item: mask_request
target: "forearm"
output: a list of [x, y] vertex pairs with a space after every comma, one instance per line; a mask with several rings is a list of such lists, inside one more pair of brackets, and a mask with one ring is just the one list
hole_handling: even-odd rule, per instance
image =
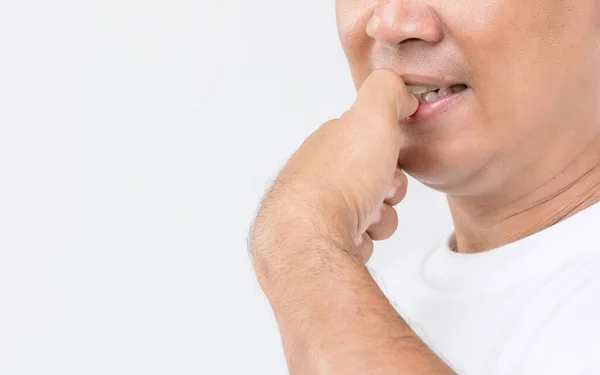
[[407, 178], [398, 165], [403, 143], [399, 124], [418, 110], [419, 102], [395, 72], [385, 69], [372, 72], [362, 84], [355, 102], [340, 118], [325, 123], [309, 137], [290, 159], [262, 203], [250, 239], [250, 245], [260, 283], [271, 304], [278, 322], [290, 371], [295, 375], [345, 375], [382, 374], [399, 375], [452, 374], [451, 370], [425, 345], [396, 312], [363, 265], [363, 258], [370, 257], [373, 241], [388, 238], [398, 225], [393, 206], [403, 199], [406, 189]]
[[392, 374], [396, 375], [437, 374], [453, 374], [452, 370], [428, 348], [410, 328], [391, 305], [358, 257], [339, 247], [340, 242], [320, 240], [318, 235], [308, 240], [308, 235], [304, 235], [302, 243], [285, 241], [278, 250], [282, 257], [275, 252], [265, 259], [256, 259], [260, 282], [271, 304], [278, 322], [290, 371], [293, 375], [314, 374]]

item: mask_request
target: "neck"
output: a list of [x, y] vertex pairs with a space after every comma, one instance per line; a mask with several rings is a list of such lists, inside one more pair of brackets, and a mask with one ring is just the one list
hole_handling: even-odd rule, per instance
[[[583, 150], [567, 159], [559, 157], [549, 157], [544, 160], [544, 165], [550, 166], [544, 170], [539, 167], [533, 172], [527, 173], [527, 177], [516, 178], [498, 192], [484, 196], [447, 196], [455, 227], [455, 245], [458, 252], [465, 253], [476, 253], [496, 248], [529, 236], [553, 225], [571, 216], [600, 201], [600, 137], [594, 137]], [[525, 194], [514, 195], [516, 192], [528, 192]]]

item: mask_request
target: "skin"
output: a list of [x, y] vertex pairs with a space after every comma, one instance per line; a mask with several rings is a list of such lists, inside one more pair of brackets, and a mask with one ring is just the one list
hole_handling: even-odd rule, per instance
[[[458, 252], [483, 252], [538, 232], [600, 200], [600, 63], [600, 0], [483, 0], [456, 2], [437, 0], [337, 0], [338, 29], [358, 93], [356, 102], [340, 118], [329, 121], [312, 134], [290, 159], [263, 200], [250, 234], [250, 248], [259, 282], [269, 300], [278, 322], [291, 374], [447, 374], [454, 373], [410, 329], [387, 300], [363, 264], [373, 251], [373, 241], [387, 238], [396, 230], [397, 218], [393, 206], [403, 199], [407, 181], [405, 172], [427, 186], [446, 193], [454, 221]], [[447, 79], [470, 86], [457, 105], [426, 126], [416, 126], [409, 118], [419, 105], [401, 78], [408, 73]]]
[[426, 0], [337, 0], [338, 31], [357, 88], [373, 69], [385, 67], [403, 74], [409, 73], [450, 78], [471, 88], [458, 109], [442, 123], [422, 129], [402, 127], [403, 146], [400, 158], [404, 171], [429, 187], [446, 193], [453, 218], [459, 252], [477, 252], [491, 249], [537, 232], [579, 211], [600, 199], [596, 185], [599, 181], [600, 87], [600, 0], [485, 0], [463, 1]]
[[289, 161], [264, 199], [251, 231], [250, 246], [259, 283], [268, 298], [278, 323], [289, 368], [291, 374], [451, 374], [451, 370], [424, 345], [396, 312], [372, 278], [363, 263], [371, 253], [374, 240], [390, 236], [398, 221], [392, 205], [403, 199], [406, 189], [406, 178], [398, 166], [398, 156], [402, 142], [399, 123], [417, 109], [418, 103], [397, 74], [390, 70], [377, 70], [361, 86], [357, 99], [352, 108], [340, 117], [325, 124], [309, 137]]

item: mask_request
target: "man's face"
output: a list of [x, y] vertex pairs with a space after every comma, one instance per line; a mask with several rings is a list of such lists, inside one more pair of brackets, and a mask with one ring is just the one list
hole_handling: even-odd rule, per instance
[[357, 89], [372, 70], [385, 67], [393, 69], [403, 76], [408, 85], [431, 81], [441, 87], [446, 84], [464, 84], [468, 89], [455, 94], [436, 110], [433, 101], [431, 113], [415, 123], [402, 124], [405, 144], [400, 160], [404, 169], [420, 181], [439, 190], [464, 194], [480, 193], [500, 188], [510, 182], [538, 172], [550, 154], [572, 159], [586, 141], [598, 132], [600, 116], [600, 0], [473, 0], [459, 1], [435, 0], [337, 0], [337, 18], [340, 37]]

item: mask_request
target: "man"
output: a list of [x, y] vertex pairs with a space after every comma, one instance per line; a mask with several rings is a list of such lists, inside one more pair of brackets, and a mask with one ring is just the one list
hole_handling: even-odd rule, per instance
[[[359, 95], [350, 110], [316, 130], [292, 157], [264, 199], [252, 229], [250, 245], [258, 278], [278, 320], [289, 369], [292, 374], [600, 374], [600, 202], [600, 118], [600, 0], [457, 0], [337, 0], [338, 29]], [[402, 249], [382, 280], [387, 297], [364, 266], [376, 241], [390, 237], [398, 222], [393, 206], [403, 199], [407, 180], [402, 170], [429, 187], [446, 193], [454, 224], [454, 232], [433, 249]]]

